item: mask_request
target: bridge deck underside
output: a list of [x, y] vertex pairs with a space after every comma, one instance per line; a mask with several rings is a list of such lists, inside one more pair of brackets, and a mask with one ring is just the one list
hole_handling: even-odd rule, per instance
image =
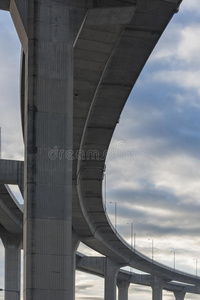
[[[163, 273], [168, 280], [176, 280], [191, 283], [197, 283], [199, 279], [168, 268], [150, 260], [137, 251], [133, 253], [130, 248], [116, 233], [106, 216], [102, 201], [102, 181], [106, 154], [115, 128], [127, 99], [142, 69], [160, 37], [177, 8], [177, 3], [182, 1], [139, 0], [135, 1], [129, 1], [129, 6], [124, 5], [124, 1], [110, 1], [112, 9], [104, 7], [89, 10], [74, 47], [74, 121], [73, 134], [74, 140], [73, 149], [75, 157], [73, 161], [73, 227], [82, 242], [99, 252], [111, 258], [120, 265], [130, 265], [143, 271], [163, 277]], [[98, 157], [87, 156], [83, 159], [77, 159], [76, 155], [79, 151], [85, 155], [92, 151], [98, 153]], [[9, 1], [1, 1], [0, 9], [8, 9]], [[15, 228], [5, 222], [5, 227], [14, 233]], [[4, 221], [4, 212], [0, 212]]]

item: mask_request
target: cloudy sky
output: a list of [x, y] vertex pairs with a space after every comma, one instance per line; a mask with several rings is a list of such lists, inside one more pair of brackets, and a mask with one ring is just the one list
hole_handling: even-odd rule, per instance
[[[117, 206], [117, 229], [124, 239], [131, 242], [129, 223], [133, 223], [133, 230], [136, 235], [136, 249], [151, 257], [152, 238], [154, 246], [154, 259], [173, 267], [175, 253], [175, 267], [180, 270], [196, 274], [196, 258], [199, 263], [198, 273], [200, 276], [200, 240], [199, 236], [200, 228], [199, 222], [200, 204], [200, 124], [199, 120], [200, 110], [200, 62], [199, 58], [200, 48], [200, 5], [199, 0], [183, 0], [179, 13], [175, 15], [151, 56], [130, 96], [114, 135], [106, 164], [106, 191], [104, 190], [107, 210], [111, 221], [115, 221], [113, 201]], [[1, 11], [0, 16], [0, 89], [1, 93], [0, 104], [0, 125], [2, 129], [2, 158], [23, 159], [23, 146], [21, 132], [19, 100], [20, 45], [9, 14]], [[103, 280], [77, 271], [77, 287], [76, 300], [103, 300]], [[132, 285], [129, 291], [129, 300], [144, 300], [151, 299], [151, 289]], [[0, 247], [0, 287], [3, 287], [3, 249]], [[171, 293], [164, 292], [163, 300], [170, 300], [175, 299]], [[78, 249], [88, 254], [96, 254], [82, 246]], [[187, 295], [186, 299], [199, 299], [200, 296]]]

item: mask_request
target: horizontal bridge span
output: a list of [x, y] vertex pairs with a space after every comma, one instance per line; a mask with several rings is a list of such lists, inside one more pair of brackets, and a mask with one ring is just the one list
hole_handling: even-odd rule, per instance
[[[90, 273], [97, 276], [104, 277], [104, 269], [106, 257], [89, 257], [77, 252], [76, 257], [76, 266], [77, 270]], [[155, 276], [149, 275], [138, 274], [131, 271], [120, 270], [118, 274], [118, 280], [121, 280], [126, 281], [130, 283], [147, 286], [152, 287], [153, 283], [154, 277]], [[200, 294], [200, 288], [196, 286], [188, 285], [175, 282], [167, 282], [163, 281], [163, 289], [169, 291], [174, 292], [176, 291], [188, 293]]]

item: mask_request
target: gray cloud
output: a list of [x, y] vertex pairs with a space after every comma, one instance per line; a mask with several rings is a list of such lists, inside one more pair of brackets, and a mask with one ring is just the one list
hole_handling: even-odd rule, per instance
[[[199, 121], [200, 105], [197, 85], [192, 80], [190, 74], [198, 68], [199, 62], [196, 58], [196, 50], [200, 46], [194, 41], [192, 50], [185, 47], [181, 48], [188, 39], [193, 39], [192, 29], [196, 26], [195, 21], [183, 28], [184, 20], [180, 17], [177, 22], [169, 28], [166, 38], [161, 39], [160, 45], [146, 66], [128, 101], [113, 139], [113, 147], [117, 141], [124, 141], [124, 146], [123, 150], [127, 155], [115, 157], [108, 156], [107, 167], [107, 198], [117, 202], [118, 212], [118, 229], [127, 237], [127, 232], [126, 220], [132, 220], [135, 230], [140, 237], [151, 236], [161, 239], [171, 238], [173, 244], [178, 246], [177, 237], [187, 240], [191, 237], [197, 238], [199, 233], [199, 214], [200, 208], [199, 193], [200, 141], [200, 125]], [[176, 80], [170, 78], [170, 72], [178, 69]], [[130, 152], [141, 153], [146, 155], [127, 157]], [[198, 32], [198, 25], [194, 33]], [[188, 32], [187, 39], [184, 32]], [[113, 221], [113, 210], [111, 215]]]
[[23, 158], [23, 148], [21, 128], [20, 111], [19, 91], [20, 73], [19, 71], [20, 67], [20, 55], [21, 49], [19, 41], [15, 30], [10, 17], [8, 13], [0, 11], [0, 37], [1, 41], [0, 54], [1, 60], [2, 62], [0, 68], [0, 88], [1, 92], [0, 111], [0, 126], [2, 129], [2, 157], [14, 159], [14, 158], [21, 159]]
[[78, 292], [88, 290], [86, 289], [91, 288], [94, 286], [91, 284], [77, 284], [76, 287], [76, 291]]
[[79, 296], [75, 298], [78, 300], [94, 300], [92, 299], [97, 300], [103, 300], [103, 298], [102, 297], [98, 297], [92, 296], [91, 297], [85, 296], [80, 296], [79, 298]]
[[[110, 195], [117, 203], [117, 210], [121, 219], [128, 220], [132, 220], [136, 232], [143, 236], [147, 235], [162, 236], [178, 235], [181, 236], [199, 236], [199, 221], [200, 203], [187, 203], [186, 199], [180, 199], [171, 192], [159, 190], [155, 190], [151, 188], [146, 188], [144, 183], [144, 190], [125, 189], [118, 189], [113, 191]], [[184, 200], [186, 202], [180, 202]], [[109, 211], [111, 211], [110, 207]]]

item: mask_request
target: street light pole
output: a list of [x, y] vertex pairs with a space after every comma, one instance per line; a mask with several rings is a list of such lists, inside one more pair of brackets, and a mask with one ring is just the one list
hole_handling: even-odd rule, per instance
[[133, 252], [133, 223], [126, 223], [129, 224], [131, 225], [131, 249]]
[[174, 271], [175, 269], [175, 249], [174, 249], [170, 251], [174, 253]]
[[106, 213], [106, 208], [107, 210], [106, 205], [106, 174], [104, 171], [104, 196], [105, 200], [104, 198], [105, 211]]
[[136, 233], [134, 233], [134, 251], [135, 253], [136, 245]]
[[154, 259], [154, 245], [153, 241], [154, 243], [153, 239], [147, 239], [152, 241], [152, 263]]
[[109, 202], [115, 205], [115, 230], [117, 233], [117, 203], [115, 202]]
[[198, 260], [196, 259], [192, 259], [196, 261], [196, 278], [198, 274], [197, 275], [198, 271], [197, 273], [198, 266], [197, 268], [198, 264]]

